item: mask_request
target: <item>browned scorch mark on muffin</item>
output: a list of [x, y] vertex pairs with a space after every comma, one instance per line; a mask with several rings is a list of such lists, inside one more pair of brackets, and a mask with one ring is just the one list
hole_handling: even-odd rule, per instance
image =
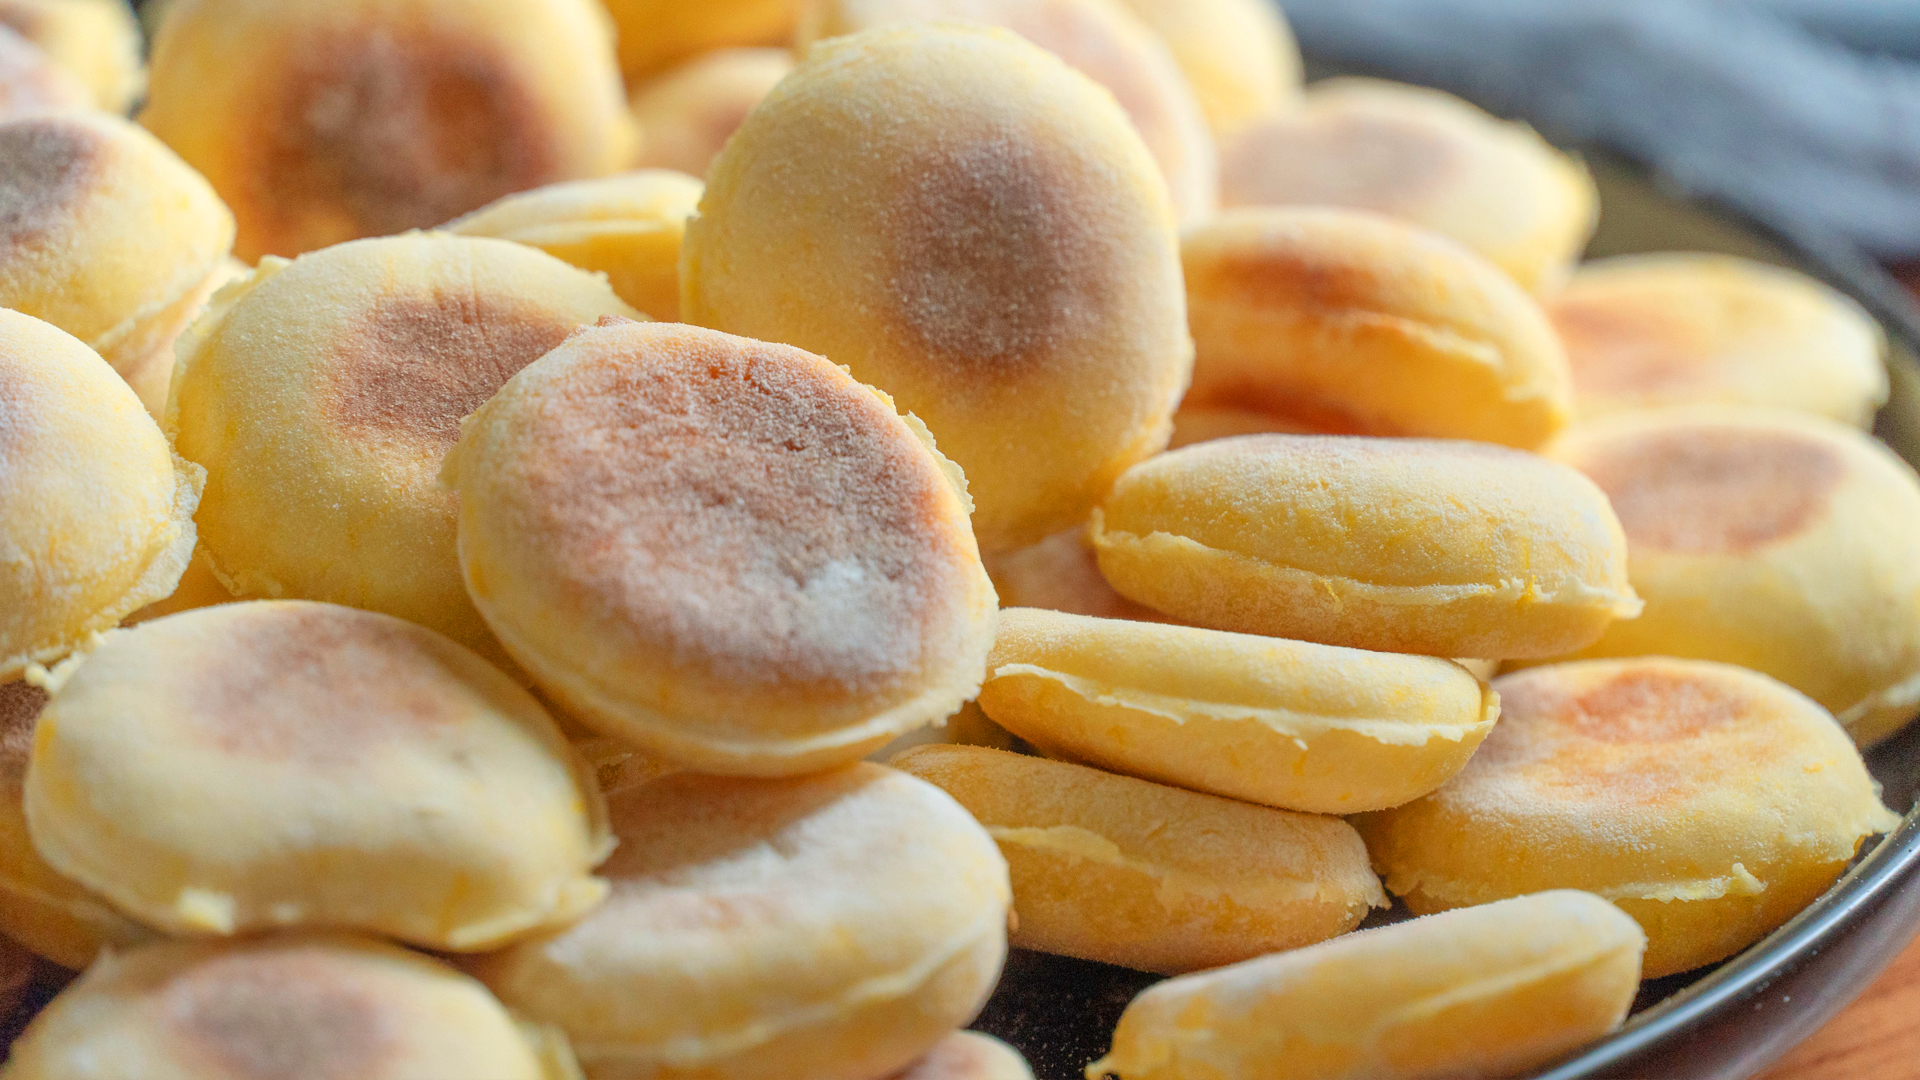
[[1419, 208], [1458, 173], [1462, 156], [1459, 146], [1423, 125], [1393, 118], [1363, 115], [1340, 115], [1308, 120], [1281, 119], [1251, 130], [1226, 146], [1221, 163], [1223, 202], [1227, 205], [1260, 205], [1323, 204], [1395, 213]]
[[1090, 165], [1037, 138], [980, 133], [946, 140], [901, 162], [893, 196], [880, 215], [888, 238], [890, 319], [907, 347], [970, 378], [1020, 378], [1043, 368], [1051, 356], [1071, 351], [1075, 343], [1097, 333], [1131, 266], [1123, 266], [1108, 249], [1111, 240], [1098, 232], [1102, 215], [1086, 205], [1089, 192], [1102, 184]]
[[70, 224], [77, 209], [96, 186], [108, 155], [102, 135], [82, 123], [60, 116], [41, 116], [0, 123], [0, 260], [19, 258], [25, 250], [41, 248], [58, 242], [58, 234]]
[[1818, 522], [1825, 514], [1834, 491], [1846, 474], [1846, 465], [1834, 448], [1795, 432], [1704, 426], [1616, 437], [1590, 449], [1578, 465], [1607, 494], [1632, 546], [1685, 554], [1740, 553], [1787, 540]]
[[460, 421], [493, 396], [514, 374], [561, 343], [578, 326], [571, 318], [510, 295], [439, 289], [433, 293], [407, 292], [381, 296], [345, 334], [337, 348], [328, 412], [350, 432], [411, 441], [440, 455], [457, 442]]
[[1628, 666], [1610, 679], [1582, 690], [1555, 668], [1534, 669], [1500, 679], [1494, 684], [1502, 699], [1501, 721], [1467, 768], [1457, 789], [1471, 801], [1479, 790], [1498, 791], [1509, 781], [1592, 805], [1616, 807], [1669, 805], [1713, 789], [1730, 771], [1764, 768], [1778, 760], [1778, 749], [1766, 739], [1744, 738], [1744, 723], [1759, 705], [1739, 684], [1660, 667]]
[[[1314, 314], [1325, 314], [1372, 308], [1379, 305], [1383, 287], [1379, 274], [1364, 267], [1332, 259], [1319, 250], [1247, 249], [1222, 251], [1216, 258], [1201, 261], [1194, 269], [1189, 291], [1198, 302], [1229, 303], [1278, 312], [1293, 310]], [[1286, 244], [1292, 238], [1278, 235], [1272, 239]]]
[[1657, 743], [1692, 739], [1738, 722], [1752, 707], [1752, 702], [1736, 688], [1719, 681], [1661, 669], [1629, 670], [1571, 700], [1559, 715], [1561, 724], [1593, 740], [1622, 743]]
[[357, 978], [348, 961], [316, 946], [252, 951], [207, 960], [168, 981], [158, 999], [169, 1032], [179, 1041], [188, 1060], [201, 1060], [234, 1080], [356, 1080], [379, 1073], [381, 1064], [398, 1049], [402, 1036], [390, 1003], [382, 1001]]
[[262, 104], [250, 139], [243, 216], [262, 220], [270, 237], [330, 231], [327, 242], [435, 226], [510, 194], [560, 178], [553, 125], [522, 70], [497, 45], [420, 26], [402, 32], [367, 23], [291, 44], [277, 62], [278, 97]]
[[1592, 393], [1629, 394], [1681, 387], [1697, 381], [1713, 357], [1687, 341], [1686, 326], [1654, 310], [1593, 301], [1561, 300], [1551, 308], [1552, 317], [1565, 345], [1577, 390]]
[[49, 698], [46, 692], [21, 679], [0, 685], [0, 782], [9, 782], [17, 789], [23, 779], [31, 749], [37, 718]]
[[364, 764], [370, 748], [464, 720], [473, 706], [456, 675], [446, 670], [444, 657], [429, 646], [430, 632], [388, 616], [328, 605], [276, 605], [224, 610], [218, 632], [197, 639], [205, 658], [184, 661], [179, 690], [185, 697], [183, 712], [216, 747], [231, 755], [332, 767]]
[[632, 637], [692, 670], [751, 685], [882, 689], [910, 678], [934, 660], [933, 628], [945, 625], [960, 592], [960, 558], [942, 514], [951, 497], [923, 447], [884, 403], [820, 358], [795, 349], [675, 326], [639, 323], [580, 340], [575, 347], [594, 349], [541, 393], [564, 396], [565, 407], [545, 407], [522, 467], [537, 503], [527, 509], [582, 602], [619, 615]]

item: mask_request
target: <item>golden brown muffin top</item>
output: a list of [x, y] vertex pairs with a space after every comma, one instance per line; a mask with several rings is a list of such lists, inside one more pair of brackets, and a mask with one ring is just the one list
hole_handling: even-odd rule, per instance
[[209, 1072], [244, 1080], [353, 1080], [378, 1073], [377, 1065], [405, 1042], [392, 1009], [348, 970], [333, 951], [315, 946], [257, 950], [216, 956], [171, 975], [155, 991], [152, 1005], [179, 1046], [182, 1061], [205, 1061]]
[[1089, 336], [1119, 290], [1118, 277], [1135, 272], [1101, 231], [1099, 215], [1085, 213], [1086, 163], [1070, 159], [1066, 150], [1040, 140], [995, 138], [982, 131], [974, 137], [945, 139], [900, 163], [903, 181], [879, 216], [890, 239], [892, 321], [913, 348], [974, 378], [1022, 377], [1063, 345]]
[[1561, 298], [1550, 306], [1550, 313], [1564, 341], [1577, 386], [1584, 392], [1618, 394], [1652, 391], [1686, 385], [1699, 379], [1703, 368], [1716, 359], [1703, 343], [1689, 347], [1689, 338], [1694, 337], [1685, 325], [1650, 308], [1630, 309], [1618, 304]]
[[1797, 431], [1705, 426], [1644, 433], [1603, 442], [1589, 449], [1577, 464], [1609, 497], [1631, 545], [1682, 554], [1741, 553], [1788, 539], [1825, 517], [1832, 494], [1847, 474], [1846, 464], [1834, 447]]
[[470, 695], [459, 692], [459, 675], [447, 669], [445, 652], [430, 632], [392, 617], [341, 607], [300, 602], [232, 605], [184, 614], [143, 626], [116, 642], [122, 649], [150, 649], [176, 677], [161, 676], [151, 693], [178, 705], [172, 710], [203, 738], [229, 755], [323, 767], [350, 767], [364, 762], [370, 747], [464, 720], [474, 708]]
[[9, 260], [50, 243], [98, 181], [105, 166], [108, 151], [101, 132], [54, 114], [16, 119], [0, 123], [0, 260]]
[[673, 663], [704, 667], [720, 678], [753, 685], [830, 682], [853, 690], [888, 685], [920, 671], [965, 591], [965, 552], [948, 515], [952, 493], [934, 458], [884, 401], [817, 356], [791, 348], [681, 326], [604, 323], [576, 339], [575, 362], [540, 383], [542, 398], [518, 468], [530, 488], [532, 527], [580, 601], [621, 621], [635, 638], [668, 651]]
[[301, 40], [281, 57], [275, 96], [258, 107], [245, 151], [259, 159], [244, 175], [270, 189], [251, 192], [249, 201], [259, 213], [272, 213], [277, 205], [300, 209], [337, 201], [360, 235], [384, 235], [442, 223], [509, 193], [538, 185], [556, 173], [558, 152], [541, 101], [503, 45], [430, 23], [409, 26], [404, 34], [370, 22], [336, 26]]
[[1738, 679], [1704, 665], [1627, 664], [1606, 680], [1591, 685], [1567, 680], [1553, 667], [1531, 669], [1497, 679], [1493, 686], [1501, 696], [1501, 720], [1469, 765], [1455, 789], [1485, 793], [1495, 790], [1482, 781], [1503, 775], [1536, 790], [1590, 803], [1659, 806], [1688, 801], [1746, 775], [1758, 775], [1804, 749], [1799, 740], [1783, 736], [1768, 720], [1791, 694], [1782, 687], [1763, 698], [1755, 680]]
[[338, 344], [330, 395], [324, 406], [346, 432], [378, 438], [401, 438], [444, 454], [458, 441], [459, 421], [483, 404], [514, 374], [558, 345], [578, 325], [559, 311], [496, 291], [436, 292], [429, 295], [405, 292], [384, 294], [376, 300]]

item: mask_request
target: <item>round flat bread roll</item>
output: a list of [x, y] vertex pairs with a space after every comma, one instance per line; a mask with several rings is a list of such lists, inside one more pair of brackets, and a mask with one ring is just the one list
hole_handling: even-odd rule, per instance
[[530, 932], [574, 921], [602, 901], [607, 884], [590, 873], [612, 847], [594, 777], [532, 697], [471, 652], [423, 628], [387, 616], [329, 605], [283, 600], [207, 607], [108, 635], [93, 651], [55, 672], [59, 683], [41, 716], [24, 789], [32, 842], [49, 864], [142, 921], [172, 934], [231, 935], [277, 927], [341, 927], [381, 933], [430, 948], [466, 952], [500, 946]]
[[[50, 663], [138, 609], [173, 592], [191, 557], [197, 533], [192, 517], [204, 483], [205, 471], [175, 455], [133, 392], [99, 356], [69, 334], [18, 311], [0, 310], [0, 682], [17, 678], [29, 663]], [[11, 163], [0, 156], [0, 174]]]
[[234, 218], [204, 179], [147, 132], [125, 120], [102, 113], [73, 111], [0, 119], [0, 265], [0, 306], [32, 315], [67, 331], [101, 354], [134, 389], [150, 412], [158, 417], [167, 397], [175, 340], [217, 285], [234, 237]]
[[231, 943], [170, 942], [106, 956], [54, 1000], [14, 1046], [5, 1072], [10, 1080], [231, 1080], [447, 1080], [458, 1077], [492, 1080], [562, 1080], [579, 1075], [562, 1037], [522, 1027], [479, 983], [432, 959], [394, 946], [341, 935], [308, 934], [257, 938]]
[[1122, 5], [1111, 0], [816, 0], [806, 10], [799, 35], [802, 48], [822, 38], [913, 22], [960, 22], [1005, 28], [1054, 54], [1107, 89], [1127, 113], [1158, 166], [1182, 226], [1197, 224], [1217, 211], [1219, 186], [1217, 156], [1207, 119], [1187, 79], [1161, 39]]
[[112, 113], [125, 114], [145, 87], [141, 30], [127, 0], [0, 0], [0, 25], [9, 28], [44, 51], [47, 56], [77, 79], [87, 92], [83, 105]]
[[24, 811], [23, 790], [36, 719], [48, 697], [45, 691], [23, 680], [0, 684], [0, 931], [51, 961], [76, 971], [89, 965], [105, 945], [121, 948], [139, 944], [153, 937], [152, 933], [118, 913], [105, 900], [59, 874], [42, 859], [31, 840]]
[[1223, 134], [1243, 124], [1296, 105], [1302, 91], [1302, 58], [1292, 33], [1278, 6], [1263, 0], [1121, 0], [1125, 5], [1161, 36], [1184, 73], [1202, 109], [1215, 131]]
[[1866, 428], [1889, 394], [1885, 333], [1853, 300], [1795, 271], [1727, 256], [1695, 253], [1665, 253], [1610, 258], [1581, 266], [1547, 308], [1568, 350], [1577, 410], [1583, 418], [1655, 407], [1694, 404], [1765, 406], [1803, 411]]
[[1503, 705], [1502, 720], [1464, 771], [1429, 797], [1356, 820], [1389, 887], [1419, 914], [1552, 889], [1576, 887], [1605, 897], [1638, 920], [1647, 933], [1645, 976], [1651, 978], [1693, 969], [1736, 953], [1792, 917], [1836, 881], [1864, 838], [1898, 825], [1841, 728], [1818, 705], [1771, 678], [1728, 665], [1652, 657], [1564, 664], [1532, 669], [1495, 680]]
[[319, 4], [261, 0], [180, 0], [162, 22], [153, 49], [151, 86], [139, 120], [205, 175], [238, 217], [237, 255], [251, 263], [268, 254], [288, 257], [352, 239], [434, 226], [516, 191], [559, 181], [607, 175], [628, 164], [633, 140], [606, 14], [595, 0], [333, 0]]
[[56, 63], [32, 42], [24, 38], [0, 21], [0, 118], [48, 110], [89, 108], [92, 104], [92, 93], [72, 74]]
[[1541, 305], [1486, 260], [1442, 236], [1372, 213], [1320, 207], [1271, 207], [1230, 210], [1182, 238], [1190, 323], [1196, 347], [1194, 378], [1185, 406], [1247, 409], [1288, 419], [1319, 432], [1472, 439], [1531, 449], [1563, 429], [1571, 412], [1572, 385], [1565, 353]]
[[925, 1057], [894, 1076], [890, 1080], [1033, 1080], [1031, 1069], [1019, 1053], [996, 1038], [971, 1031], [958, 1031], [941, 1040]]
[[636, 81], [659, 70], [710, 51], [743, 46], [782, 44], [791, 39], [799, 0], [639, 0], [601, 0], [616, 22], [621, 66], [630, 80]]
[[683, 256], [683, 318], [692, 323], [808, 349], [843, 365], [927, 422], [942, 450], [967, 472], [981, 547], [992, 552], [1033, 543], [1082, 521], [1122, 470], [1164, 446], [1170, 415], [1189, 377], [1191, 357], [1172, 208], [1146, 148], [1110, 95], [1051, 55], [999, 29], [921, 25], [868, 32], [822, 43], [751, 115], [717, 162]]
[[964, 481], [916, 421], [827, 361], [797, 349], [685, 326], [619, 323], [581, 332], [515, 378], [468, 422], [445, 474], [460, 495], [460, 559], [473, 600], [508, 651], [566, 711], [597, 730], [705, 772], [789, 776], [855, 760], [900, 734], [939, 721], [975, 695], [993, 633], [997, 602], [968, 527]]
[[1163, 982], [1136, 996], [1120, 1019], [1110, 1055], [1086, 1069], [1090, 1080], [1112, 1074], [1127, 1080], [1188, 1080], [1195, 1077], [1259, 1077], [1263, 1080], [1427, 1080], [1431, 1078], [1521, 1075], [1620, 1027], [1638, 991], [1644, 936], [1632, 920], [1598, 897], [1574, 891], [1553, 891], [1380, 928], [1311, 947]]
[[505, 660], [462, 587], [455, 550], [457, 499], [437, 482], [442, 461], [457, 439], [460, 422], [521, 368], [561, 343], [574, 330], [607, 315], [635, 315], [600, 279], [528, 247], [491, 239], [414, 234], [339, 245], [295, 260], [269, 259], [245, 282], [229, 287], [183, 341], [168, 423], [180, 454], [206, 467], [212, 476], [197, 516], [202, 543], [216, 572], [238, 596], [313, 599], [380, 611], [426, 625], [496, 660]]
[[1012, 945], [1162, 973], [1193, 971], [1316, 942], [1350, 931], [1386, 899], [1356, 832], [1337, 818], [1286, 812], [1102, 772], [1077, 765], [968, 746], [926, 746], [897, 757], [893, 766], [942, 787], [987, 828], [1010, 866], [1015, 914]]
[[1796, 413], [1700, 406], [1620, 416], [1578, 428], [1549, 452], [1586, 473], [1607, 493], [1626, 531], [1629, 579], [1647, 606], [1639, 619], [1614, 625], [1577, 655], [1585, 657], [1663, 655], [1722, 661], [1764, 672], [1807, 694], [1837, 716], [1863, 746], [1884, 738], [1920, 713], [1920, 477], [1884, 445], [1841, 423]]
[[1327, 205], [1380, 212], [1446, 235], [1472, 248], [1535, 294], [1550, 295], [1563, 283], [1596, 226], [1599, 195], [1581, 164], [1556, 151], [1525, 126], [1501, 121], [1457, 97], [1435, 90], [1369, 79], [1339, 78], [1315, 83], [1298, 109], [1279, 112], [1237, 130], [1221, 147], [1223, 205]]
[[678, 774], [614, 795], [609, 804], [619, 847], [603, 870], [614, 885], [606, 904], [571, 928], [476, 961], [475, 970], [518, 1014], [565, 1029], [594, 1080], [718, 1076], [748, 1080], [827, 1080], [885, 1076], [919, 1058], [974, 1016], [995, 984], [1005, 954], [1008, 913], [1007, 870], [991, 840], [957, 804], [930, 785], [875, 764], [786, 780], [745, 780]]
[[1381, 651], [1500, 658], [1556, 656], [1597, 640], [1615, 618], [1631, 618], [1641, 607], [1626, 579], [1626, 540], [1602, 492], [1575, 471], [1554, 461], [1486, 444], [1421, 440], [1268, 435], [1217, 440], [1160, 456], [1126, 473], [1089, 529], [1103, 575], [1121, 594], [1199, 626]]
[[679, 260], [686, 221], [694, 215], [704, 188], [694, 177], [663, 169], [648, 169], [597, 180], [567, 182], [511, 195], [445, 226], [456, 235], [492, 237], [534, 247], [569, 264], [604, 276], [617, 296], [647, 316], [664, 321], [679, 321]]
[[978, 702], [995, 722], [1048, 754], [1135, 777], [1266, 805], [1315, 813], [1344, 814], [1397, 806], [1427, 794], [1461, 770], [1500, 715], [1497, 695], [1457, 664], [1431, 657], [1378, 653], [1248, 635], [1021, 608], [1004, 611]]
[[635, 89], [631, 99], [631, 112], [639, 133], [640, 149], [636, 166], [675, 170], [697, 177], [705, 177], [715, 159], [748, 114], [795, 66], [794, 54], [785, 48], [740, 48], [710, 52], [650, 78]]

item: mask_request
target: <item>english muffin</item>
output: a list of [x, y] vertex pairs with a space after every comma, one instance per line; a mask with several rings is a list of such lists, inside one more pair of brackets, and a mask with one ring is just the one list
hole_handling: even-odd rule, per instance
[[968, 527], [965, 482], [913, 418], [830, 362], [801, 350], [685, 326], [612, 322], [580, 333], [518, 375], [469, 421], [444, 473], [459, 495], [461, 564], [472, 599], [510, 654], [565, 711], [600, 732], [702, 772], [788, 776], [853, 761], [904, 732], [938, 722], [975, 694], [992, 637], [997, 602]]
[[1470, 906], [1548, 889], [1575, 888], [1598, 894], [1638, 920], [1647, 934], [1644, 974], [1650, 978], [1684, 971], [1733, 955], [1790, 918], [1836, 881], [1865, 837], [1898, 825], [1844, 732], [1820, 706], [1771, 678], [1730, 665], [1649, 657], [1565, 664], [1531, 669], [1495, 680], [1504, 707], [1501, 722], [1464, 771], [1433, 794], [1402, 807], [1355, 819], [1388, 886], [1418, 914]]
[[716, 163], [683, 256], [683, 318], [691, 323], [808, 349], [842, 364], [925, 420], [940, 448], [967, 472], [982, 549], [1001, 550], [1033, 543], [1083, 520], [1121, 471], [1165, 445], [1171, 413], [1189, 378], [1191, 357], [1172, 208], [1146, 147], [1109, 94], [1056, 58], [1002, 30], [914, 24], [825, 41], [752, 114]]

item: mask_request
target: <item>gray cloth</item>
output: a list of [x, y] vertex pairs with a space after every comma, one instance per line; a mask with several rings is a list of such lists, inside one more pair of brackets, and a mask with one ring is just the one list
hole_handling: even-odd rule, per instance
[[[1857, 46], [1884, 35], [1891, 50], [1920, 42], [1920, 33], [1896, 34], [1903, 13], [1883, 3], [1863, 5], [1878, 22], [1799, 0], [1762, 0], [1745, 4], [1712, 0], [1283, 0], [1306, 52], [1325, 61], [1452, 90], [1500, 114], [1527, 120], [1558, 142], [1607, 146], [1646, 163], [1692, 193], [1719, 198], [1759, 216], [1831, 232], [1883, 258], [1920, 258], [1920, 63], [1855, 51], [1837, 40], [1849, 36]], [[1907, 3], [1912, 28], [1920, 28], [1920, 3]]]

